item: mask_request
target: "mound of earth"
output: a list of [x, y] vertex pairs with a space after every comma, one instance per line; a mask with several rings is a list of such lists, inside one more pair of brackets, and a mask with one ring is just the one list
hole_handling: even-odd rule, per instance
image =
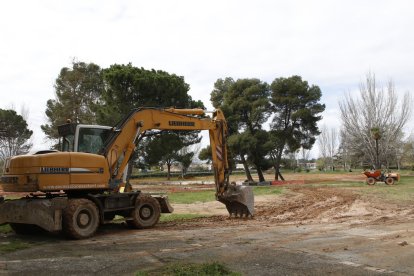
[[300, 225], [304, 224], [335, 223], [345, 223], [351, 225], [389, 223], [396, 223], [409, 220], [414, 218], [414, 206], [399, 206], [394, 203], [381, 202], [377, 200], [371, 200], [356, 193], [350, 189], [346, 189], [323, 187], [292, 187], [286, 193], [276, 196], [272, 195], [258, 196], [255, 199], [255, 214], [253, 219], [240, 219], [230, 218], [224, 205], [218, 202], [212, 202], [189, 204], [174, 204], [175, 213], [196, 213], [208, 215], [210, 217], [198, 218], [187, 221], [162, 223], [162, 227], [199, 227], [203, 226], [210, 227], [230, 225], [275, 224], [279, 224], [284, 225], [289, 224]]

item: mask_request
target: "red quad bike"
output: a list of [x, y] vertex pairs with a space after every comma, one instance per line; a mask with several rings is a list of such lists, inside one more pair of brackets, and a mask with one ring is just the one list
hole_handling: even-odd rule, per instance
[[373, 171], [374, 170], [368, 171], [368, 170], [363, 172], [363, 174], [367, 176], [366, 184], [370, 185], [374, 185], [377, 181], [381, 182], [385, 182], [388, 185], [393, 185], [395, 182], [400, 180], [400, 174], [396, 173], [382, 173], [382, 171], [381, 170], [377, 170]]

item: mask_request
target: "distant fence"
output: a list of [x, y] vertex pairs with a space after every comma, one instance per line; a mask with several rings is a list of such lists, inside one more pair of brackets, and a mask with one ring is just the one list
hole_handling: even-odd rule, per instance
[[[167, 175], [167, 172], [150, 172], [146, 173], [142, 173], [131, 175], [130, 179], [142, 178], [146, 178], [165, 177], [166, 179]], [[209, 176], [214, 174], [211, 172], [189, 172], [185, 174], [185, 177], [206, 176]], [[180, 172], [172, 172], [170, 173], [171, 177], [179, 177], [183, 174]]]
[[[155, 172], [142, 172], [138, 174], [132, 174], [130, 178], [133, 179], [146, 178], [150, 178], [163, 177], [167, 178], [167, 172], [163, 171], [159, 171]], [[212, 171], [190, 171], [185, 174], [185, 177], [210, 176], [214, 175]], [[172, 172], [170, 173], [171, 177], [178, 177], [182, 176], [182, 172]], [[242, 171], [231, 171], [233, 172], [230, 174], [236, 175], [243, 174], [246, 172]]]

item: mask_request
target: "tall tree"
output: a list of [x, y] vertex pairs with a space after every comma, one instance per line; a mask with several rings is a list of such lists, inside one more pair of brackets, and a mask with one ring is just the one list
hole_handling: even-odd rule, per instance
[[147, 164], [152, 165], [160, 165], [165, 164], [167, 167], [167, 177], [170, 181], [171, 173], [171, 167], [174, 162], [179, 162], [179, 150], [183, 148], [184, 144], [182, 140], [174, 133], [165, 132], [160, 134], [155, 137], [151, 137], [146, 147], [145, 154]]
[[[360, 84], [359, 98], [348, 94], [339, 102], [341, 113], [342, 124], [347, 133], [352, 154], [356, 156], [360, 155], [360, 161], [366, 162], [379, 168], [381, 164], [388, 166], [395, 156], [395, 152], [402, 143], [403, 135], [403, 129], [411, 115], [412, 97], [406, 92], [401, 100], [397, 96], [393, 82], [390, 80], [385, 88], [379, 87], [373, 73], [367, 73], [365, 82]], [[377, 148], [378, 150], [378, 161], [376, 161], [377, 157]]]
[[[97, 106], [96, 110], [98, 117], [98, 123], [106, 125], [113, 125], [121, 119], [133, 109], [144, 107], [166, 107], [189, 108], [204, 108], [202, 101], [194, 101], [188, 93], [190, 87], [185, 81], [183, 77], [172, 74], [159, 70], [148, 70], [136, 67], [130, 63], [126, 65], [121, 65], [115, 64], [104, 70], [104, 80], [106, 87], [102, 99], [102, 104]], [[168, 131], [163, 131], [163, 135], [157, 135], [156, 139], [153, 137], [148, 141], [142, 141], [141, 145], [149, 144], [145, 149], [148, 163], [152, 165], [162, 163], [166, 164], [169, 171], [172, 164], [179, 156], [179, 150], [186, 146], [197, 143], [202, 139], [199, 136], [199, 131], [180, 132]], [[148, 134], [152, 136], [158, 132], [151, 132]]]
[[97, 123], [94, 110], [94, 106], [98, 104], [102, 93], [103, 93], [104, 87], [101, 68], [97, 65], [93, 63], [89, 63], [73, 61], [71, 68], [66, 67], [62, 68], [54, 84], [56, 98], [47, 101], [47, 105], [46, 114], [48, 118], [48, 123], [40, 127], [49, 139], [58, 139], [57, 126], [65, 123], [69, 118], [74, 122], [89, 124]]
[[198, 158], [201, 160], [207, 160], [207, 163], [210, 163], [212, 160], [212, 152], [211, 147], [212, 146], [208, 145], [204, 148], [203, 147], [199, 153]]
[[[230, 150], [235, 154], [239, 155], [240, 159], [244, 166], [248, 180], [252, 180], [247, 164], [246, 156], [253, 164], [256, 167], [260, 181], [265, 181], [262, 172], [265, 156], [258, 153], [263, 152], [262, 145], [264, 144], [258, 143], [255, 147], [246, 145], [246, 143], [240, 143], [241, 140], [251, 141], [259, 137], [261, 133], [262, 126], [270, 116], [269, 103], [268, 99], [269, 93], [268, 85], [257, 79], [240, 79], [235, 81], [229, 77], [224, 80], [220, 79], [216, 81], [214, 89], [211, 94], [211, 99], [214, 107], [222, 109], [226, 117], [229, 130], [229, 138], [228, 142]], [[249, 145], [253, 144], [247, 143]]]
[[30, 149], [32, 145], [29, 140], [33, 133], [28, 127], [27, 123], [22, 116], [17, 114], [14, 110], [6, 110], [0, 109], [0, 159], [4, 160], [4, 159], [8, 157], [27, 153]]
[[190, 86], [185, 82], [183, 77], [172, 74], [159, 70], [148, 70], [136, 67], [130, 63], [126, 65], [121, 65], [115, 64], [104, 70], [104, 78], [106, 86], [103, 96], [103, 103], [96, 109], [98, 116], [98, 123], [106, 125], [114, 125], [133, 109], [143, 107], [166, 107], [189, 108], [204, 108], [202, 101], [194, 101], [188, 93]]
[[320, 103], [321, 91], [319, 87], [314, 85], [310, 86], [307, 81], [303, 81], [300, 76], [293, 76], [288, 78], [278, 78], [273, 81], [270, 87], [271, 91], [271, 102], [274, 115], [272, 121], [270, 134], [273, 145], [273, 149], [271, 152], [272, 161], [275, 169], [275, 179], [283, 178], [280, 172], [280, 167], [282, 156], [285, 150], [292, 152], [296, 152], [299, 148], [310, 149], [316, 141], [315, 137], [320, 133], [317, 126], [317, 122], [322, 118], [320, 115], [325, 109], [325, 105]]
[[188, 169], [190, 166], [193, 160], [194, 155], [195, 153], [188, 147], [182, 147], [184, 148], [180, 149], [176, 158], [177, 161], [181, 164], [182, 172], [182, 179], [187, 173]]

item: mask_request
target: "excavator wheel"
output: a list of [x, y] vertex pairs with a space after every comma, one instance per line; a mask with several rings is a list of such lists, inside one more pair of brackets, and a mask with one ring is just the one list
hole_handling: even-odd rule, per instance
[[137, 197], [136, 202], [135, 208], [130, 215], [131, 219], [126, 220], [127, 224], [132, 228], [142, 229], [145, 228], [149, 228], [155, 225], [159, 221], [161, 210], [158, 200], [148, 195], [141, 194]]
[[63, 230], [66, 236], [73, 239], [82, 239], [90, 237], [94, 235], [99, 225], [100, 219], [98, 209], [96, 205], [91, 201], [87, 199], [70, 199], [67, 206], [63, 211]]

